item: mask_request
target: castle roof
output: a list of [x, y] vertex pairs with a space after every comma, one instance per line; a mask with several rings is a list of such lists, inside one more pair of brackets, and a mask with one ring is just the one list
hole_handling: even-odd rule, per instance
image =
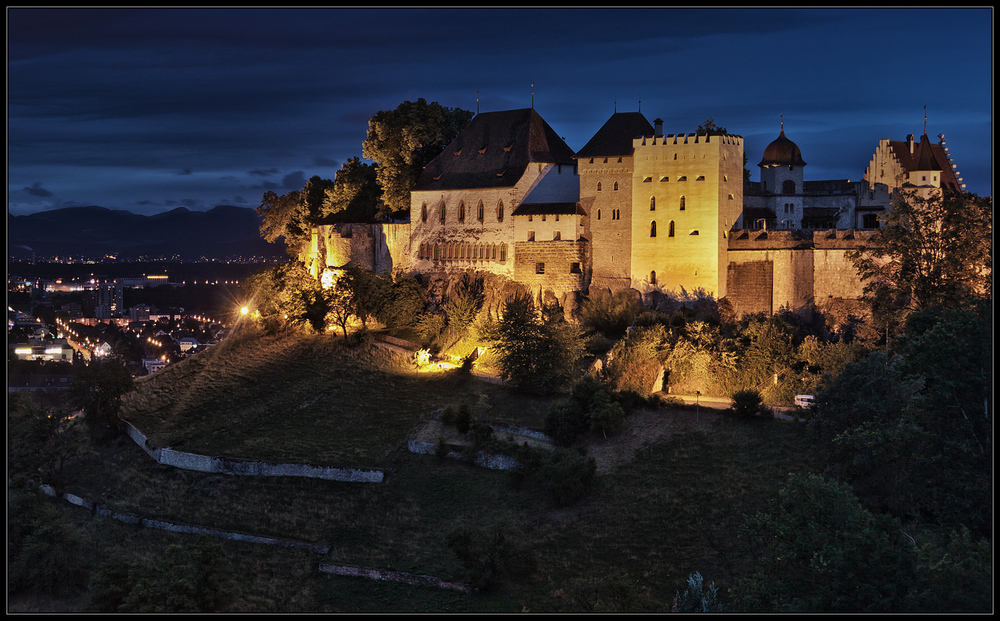
[[[961, 190], [961, 186], [942, 144], [933, 144], [925, 133], [918, 143], [914, 143], [912, 154], [910, 148], [910, 140], [904, 141], [889, 141], [889, 145], [895, 158], [905, 172], [924, 171], [941, 171], [940, 187], [957, 192]], [[912, 139], [912, 135], [908, 137]]]
[[443, 151], [426, 166], [413, 190], [421, 191], [512, 187], [519, 181], [529, 163], [574, 164], [574, 153], [533, 108], [506, 111], [482, 113], [476, 116], [462, 132]]
[[633, 139], [643, 136], [653, 134], [654, 128], [642, 114], [638, 112], [614, 113], [603, 126], [577, 154], [577, 158], [620, 156], [633, 155]]
[[803, 166], [807, 163], [803, 161], [799, 147], [792, 141], [786, 137], [782, 128], [778, 138], [771, 142], [766, 148], [761, 161], [757, 166], [792, 165]]
[[511, 215], [515, 216], [536, 215], [546, 214], [544, 215], [587, 215], [578, 202], [561, 202], [559, 203], [520, 203]]

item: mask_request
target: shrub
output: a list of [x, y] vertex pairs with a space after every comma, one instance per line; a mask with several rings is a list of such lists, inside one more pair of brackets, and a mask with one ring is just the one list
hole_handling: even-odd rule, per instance
[[685, 613], [696, 612], [722, 612], [722, 607], [717, 600], [717, 588], [713, 582], [706, 589], [703, 584], [703, 578], [698, 571], [688, 577], [688, 588], [682, 593], [677, 591], [672, 611]]
[[484, 527], [477, 527], [469, 525], [461, 525], [448, 535], [446, 542], [468, 573], [471, 584], [477, 589], [485, 591], [516, 582], [526, 581], [537, 570], [537, 562], [529, 547], [521, 542], [521, 535], [502, 523]]
[[763, 405], [760, 392], [753, 390], [743, 390], [735, 392], [732, 396], [733, 403], [731, 410], [738, 416], [742, 418], [752, 418], [769, 415], [771, 411], [767, 406]]
[[596, 460], [591, 456], [586, 456], [563, 449], [559, 449], [539, 468], [538, 475], [543, 487], [558, 506], [566, 506], [579, 500], [589, 492], [596, 479]]

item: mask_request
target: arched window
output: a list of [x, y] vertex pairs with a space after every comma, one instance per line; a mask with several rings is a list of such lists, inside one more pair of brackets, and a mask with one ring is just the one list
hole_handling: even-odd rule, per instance
[[656, 201], [655, 200], [655, 196], [651, 197], [650, 198], [650, 211], [655, 211], [655, 205]]
[[446, 222], [446, 207], [444, 203], [442, 201], [440, 208], [440, 223], [443, 224]]
[[479, 222], [484, 222], [484, 205], [481, 199], [478, 204], [477, 213], [477, 218]]
[[459, 206], [458, 221], [463, 224], [465, 220], [465, 208], [464, 201], [461, 201]]
[[792, 180], [784, 180], [782, 187], [782, 194], [795, 194], [795, 182]]
[[652, 220], [650, 228], [650, 237], [656, 237], [656, 222]]
[[668, 227], [668, 237], [674, 237], [675, 231], [675, 225], [674, 221], [670, 221]]
[[655, 271], [651, 271], [649, 280], [651, 285], [656, 285], [656, 273]]
[[602, 183], [599, 181], [597, 185], [597, 190], [598, 192], [602, 191]]
[[502, 200], [499, 200], [497, 207], [497, 221], [502, 223], [504, 216], [504, 206]]
[[507, 257], [507, 245], [505, 244], [501, 244], [500, 247], [500, 261], [506, 261]]
[[421, 209], [421, 221], [426, 223], [427, 219], [427, 207], [426, 203], [423, 203]]
[[684, 211], [686, 207], [686, 200], [685, 196], [681, 196], [680, 199], [679, 206], [679, 210]]
[[614, 188], [613, 186], [614, 191], [617, 191], [619, 188], [618, 181], [614, 182]]
[[597, 220], [600, 220], [601, 218], [601, 211], [602, 210], [598, 209], [597, 214]]

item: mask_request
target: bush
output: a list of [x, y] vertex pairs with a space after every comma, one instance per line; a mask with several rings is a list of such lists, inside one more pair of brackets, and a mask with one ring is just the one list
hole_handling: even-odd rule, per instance
[[767, 406], [763, 405], [760, 392], [753, 390], [744, 390], [733, 393], [732, 397], [733, 403], [731, 411], [741, 418], [752, 418], [771, 415], [771, 410]]
[[538, 472], [538, 476], [551, 499], [559, 506], [567, 506], [583, 498], [591, 489], [596, 479], [596, 461], [593, 456], [586, 456], [563, 449], [558, 449], [541, 467]]
[[553, 406], [548, 412], [545, 419], [545, 432], [557, 445], [566, 447], [570, 446], [586, 433], [589, 428], [586, 414], [576, 401], [570, 400]]
[[520, 534], [502, 524], [496, 524], [486, 527], [477, 527], [469, 525], [461, 525], [448, 535], [446, 542], [468, 573], [471, 584], [477, 589], [485, 591], [516, 582], [526, 582], [537, 569], [537, 563], [529, 547], [522, 543]]

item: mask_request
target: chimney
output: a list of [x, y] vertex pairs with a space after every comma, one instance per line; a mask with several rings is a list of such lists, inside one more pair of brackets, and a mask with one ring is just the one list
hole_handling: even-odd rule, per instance
[[910, 135], [907, 135], [907, 142], [909, 151], [911, 155], [914, 153], [914, 137], [912, 134], [908, 134]]
[[654, 121], [655, 134], [653, 134], [657, 137], [661, 137], [663, 134], [663, 120], [657, 117]]

